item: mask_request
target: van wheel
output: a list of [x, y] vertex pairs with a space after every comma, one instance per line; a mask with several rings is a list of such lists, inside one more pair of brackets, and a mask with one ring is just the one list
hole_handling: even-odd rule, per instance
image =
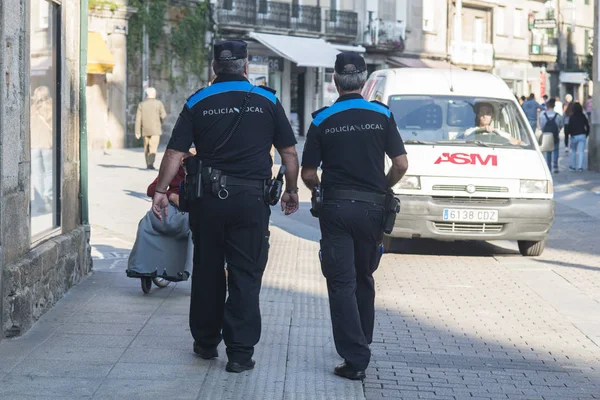
[[397, 249], [398, 239], [395, 238], [387, 235], [384, 235], [383, 241], [384, 253], [394, 253], [398, 251]]
[[534, 257], [540, 256], [543, 252], [545, 248], [546, 240], [541, 241], [518, 241], [519, 250], [522, 256]]

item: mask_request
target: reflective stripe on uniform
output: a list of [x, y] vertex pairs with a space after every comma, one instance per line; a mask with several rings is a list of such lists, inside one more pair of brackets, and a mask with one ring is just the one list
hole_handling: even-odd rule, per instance
[[246, 81], [229, 81], [225, 82], [216, 83], [198, 92], [188, 99], [186, 106], [190, 109], [199, 102], [211, 96], [232, 91], [237, 91], [248, 92], [254, 87], [253, 93], [258, 94], [266, 98], [276, 105], [277, 99], [274, 93], [259, 87], [256, 87]]
[[336, 103], [316, 115], [313, 121], [314, 126], [318, 126], [327, 118], [337, 113], [351, 109], [361, 109], [373, 111], [383, 114], [389, 118], [390, 116], [390, 110], [384, 106], [376, 103], [369, 102], [363, 99], [355, 99], [351, 100], [347, 100]]

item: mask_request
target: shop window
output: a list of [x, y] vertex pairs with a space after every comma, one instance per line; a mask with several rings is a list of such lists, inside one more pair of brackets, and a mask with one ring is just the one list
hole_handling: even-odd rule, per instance
[[505, 11], [504, 7], [499, 7], [495, 9], [496, 22], [495, 26], [496, 30], [496, 34], [500, 35], [504, 35], [505, 33]]
[[60, 67], [60, 6], [53, 1], [45, 0], [32, 0], [30, 24], [30, 129], [31, 194], [30, 207], [32, 237], [39, 236], [58, 227], [60, 223], [60, 183], [61, 179], [60, 162]]
[[267, 0], [259, 0], [258, 5], [258, 13], [263, 14], [267, 14], [268, 10], [267, 9]]
[[434, 31], [434, 24], [435, 6], [433, 0], [423, 0], [423, 25], [422, 27], [424, 31], [428, 31], [430, 32]]
[[339, 6], [338, 2], [340, 1], [338, 0], [330, 0], [330, 21], [335, 22], [336, 22], [338, 18], [337, 18]]
[[522, 15], [522, 10], [520, 9], [516, 9], [514, 10], [513, 23], [513, 36], [516, 37], [522, 37], [522, 22], [523, 24]]
[[223, 0], [223, 6], [222, 8], [226, 10], [233, 10], [233, 0]]

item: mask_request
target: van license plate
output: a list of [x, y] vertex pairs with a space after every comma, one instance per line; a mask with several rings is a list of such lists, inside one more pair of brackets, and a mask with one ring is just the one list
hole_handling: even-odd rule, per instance
[[469, 222], [498, 222], [498, 210], [467, 209], [443, 209], [443, 220], [446, 221]]

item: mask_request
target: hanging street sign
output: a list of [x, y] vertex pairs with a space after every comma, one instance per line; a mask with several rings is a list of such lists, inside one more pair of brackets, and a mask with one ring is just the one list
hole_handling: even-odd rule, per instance
[[554, 19], [535, 19], [533, 22], [533, 27], [536, 29], [549, 29], [556, 28], [556, 20]]

